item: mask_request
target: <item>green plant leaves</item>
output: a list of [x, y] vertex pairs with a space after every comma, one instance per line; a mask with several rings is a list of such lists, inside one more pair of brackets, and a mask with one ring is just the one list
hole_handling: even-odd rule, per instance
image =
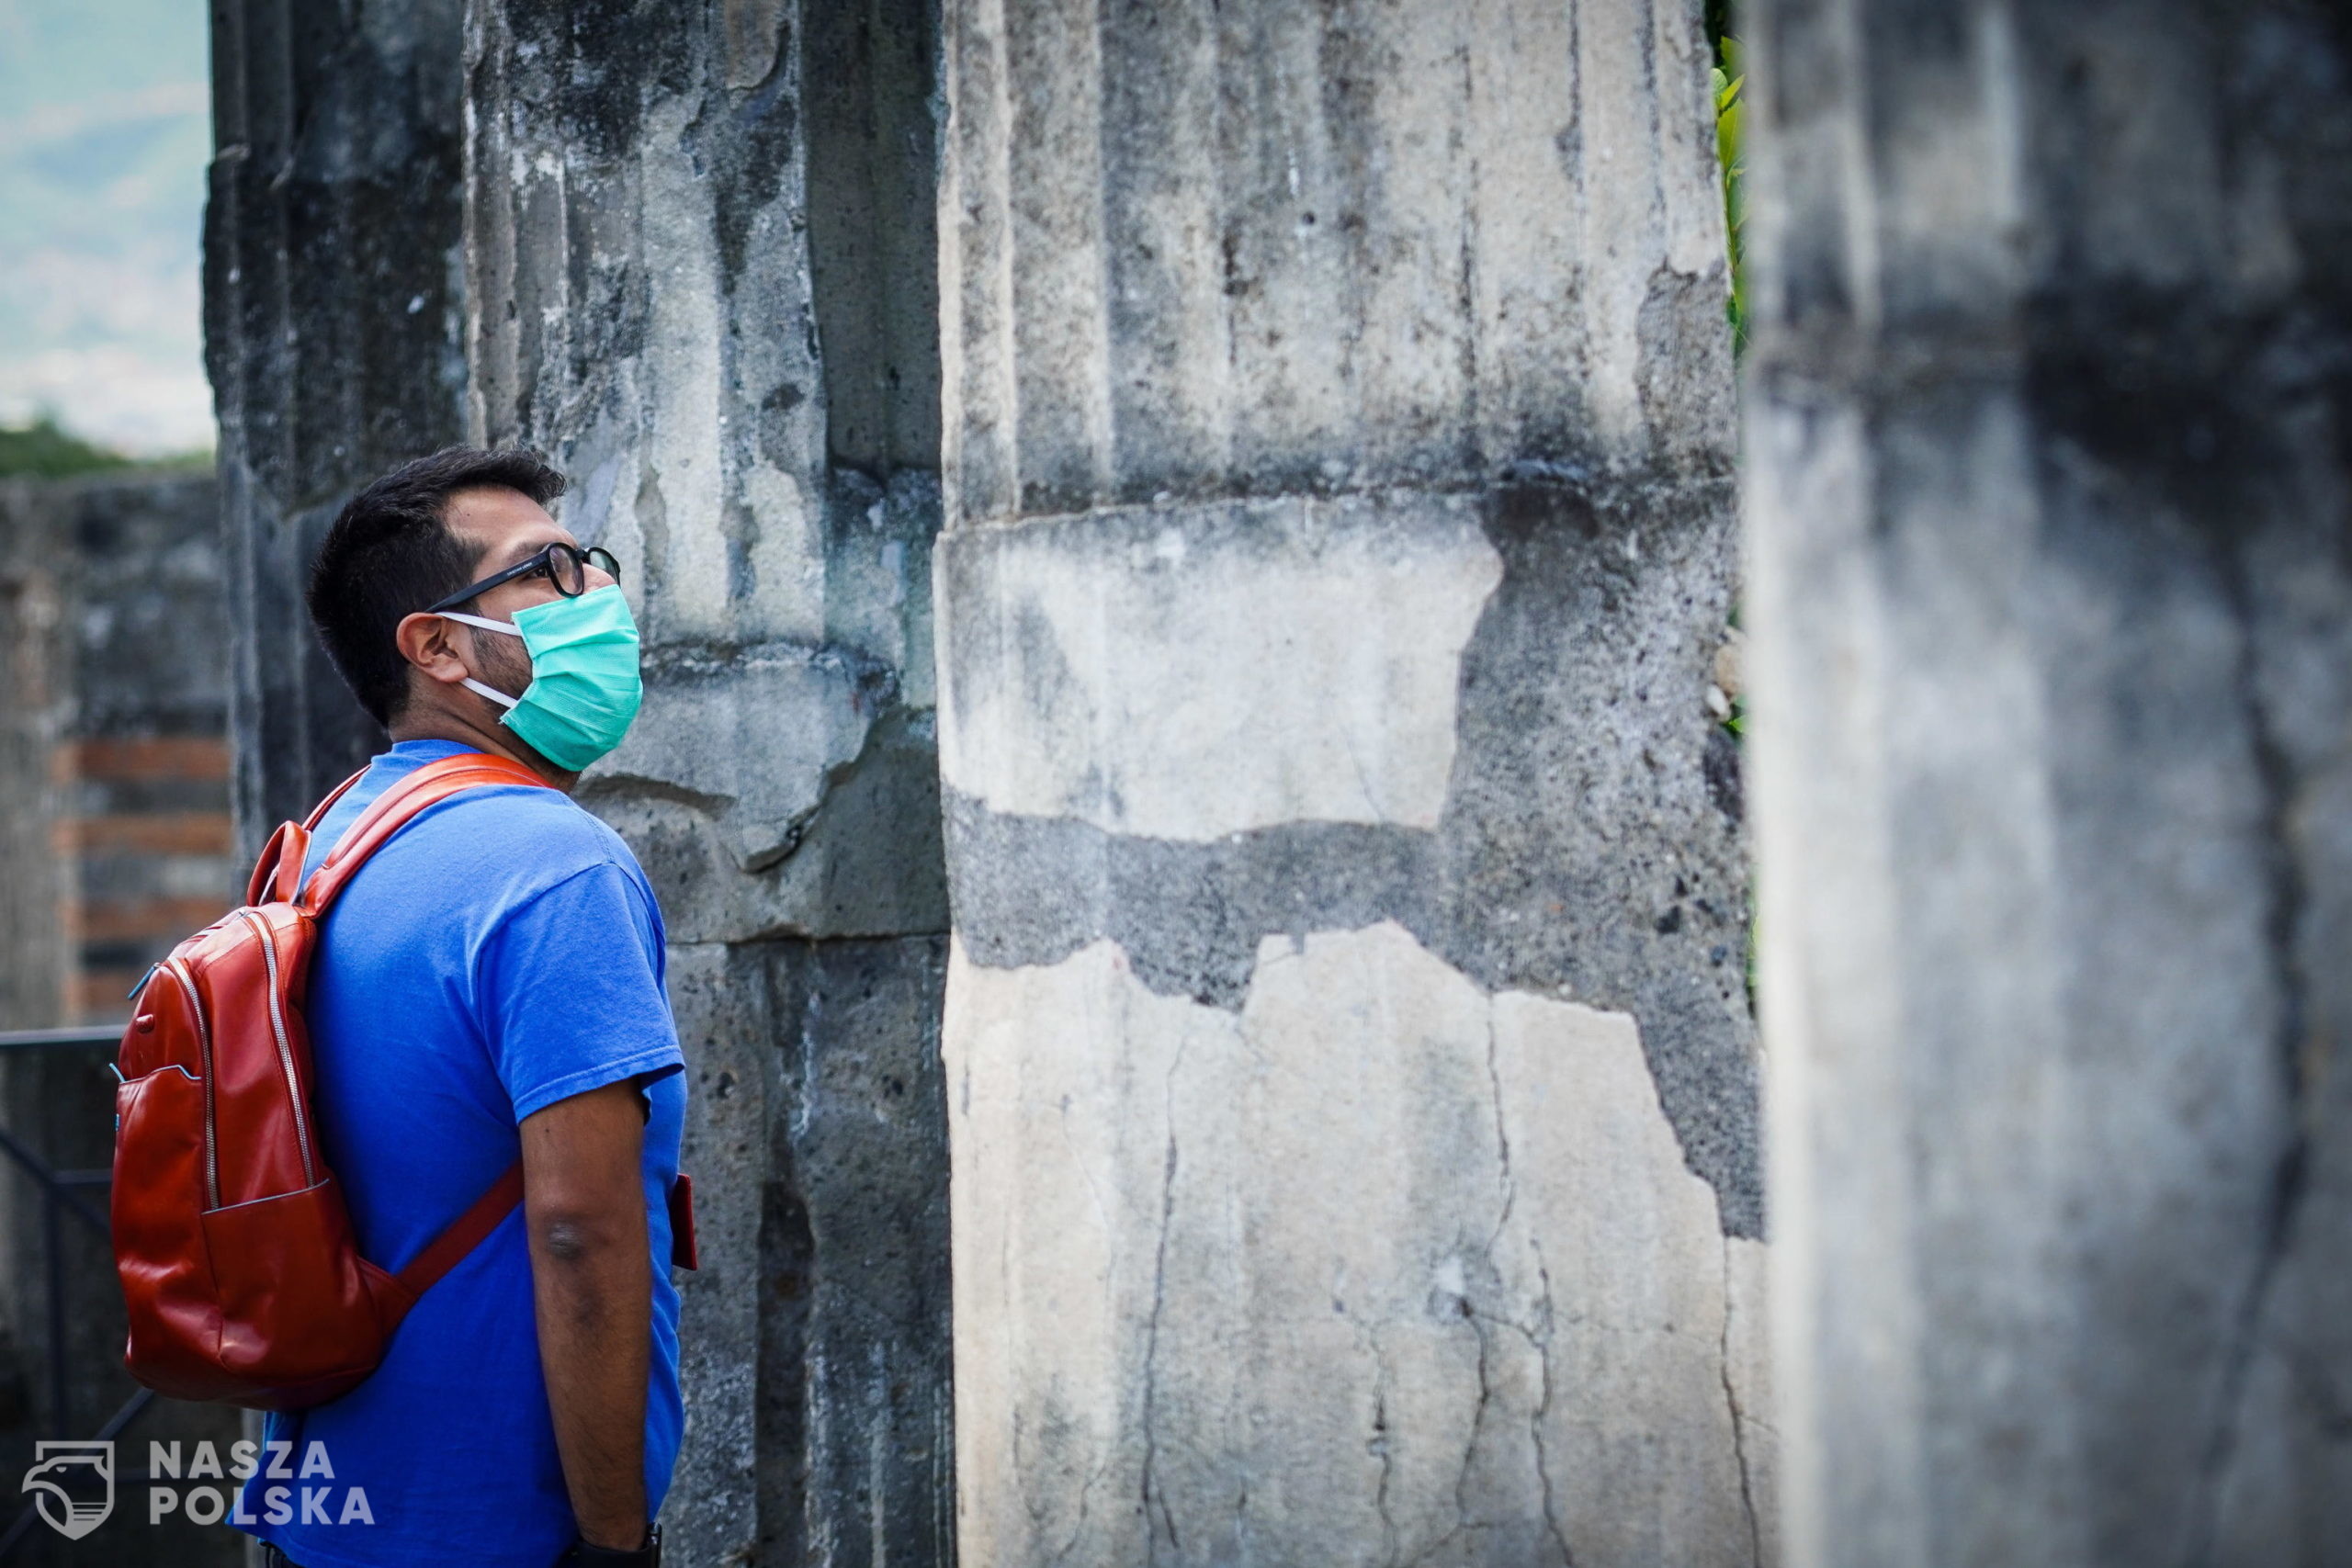
[[1745, 350], [1747, 335], [1744, 280], [1742, 233], [1745, 217], [1743, 190], [1745, 168], [1742, 131], [1746, 75], [1741, 66], [1742, 51], [1737, 39], [1726, 34], [1716, 39], [1718, 54], [1724, 63], [1711, 70], [1715, 118], [1716, 144], [1722, 175], [1731, 286], [1727, 314], [1734, 333], [1736, 352]]

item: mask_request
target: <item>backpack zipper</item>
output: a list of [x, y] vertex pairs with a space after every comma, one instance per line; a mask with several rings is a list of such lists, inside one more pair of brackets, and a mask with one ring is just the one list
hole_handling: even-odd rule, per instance
[[287, 1085], [307, 1186], [316, 1186], [317, 1180], [299, 1085], [282, 1014], [278, 979], [278, 961], [273, 935], [266, 922], [247, 908], [237, 911], [259, 934], [263, 942], [269, 989], [269, 1011], [277, 1048]]
[[204, 1101], [204, 1136], [208, 1207], [220, 1208], [213, 1066], [208, 1024], [202, 1005], [191, 977], [179, 962], [174, 959], [157, 966], [173, 976], [184, 991], [198, 1032]]

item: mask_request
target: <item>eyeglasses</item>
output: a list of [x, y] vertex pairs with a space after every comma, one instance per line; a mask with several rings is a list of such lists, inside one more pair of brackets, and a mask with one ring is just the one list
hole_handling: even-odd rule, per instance
[[507, 581], [534, 574], [544, 575], [563, 597], [577, 597], [586, 591], [586, 569], [592, 567], [617, 581], [620, 567], [616, 558], [599, 546], [584, 549], [562, 541], [554, 541], [521, 563], [473, 583], [427, 607], [424, 614], [436, 614], [465, 603]]

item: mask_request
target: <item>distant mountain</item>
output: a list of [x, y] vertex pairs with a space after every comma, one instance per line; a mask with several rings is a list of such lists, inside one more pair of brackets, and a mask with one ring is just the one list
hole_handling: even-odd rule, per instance
[[22, 425], [47, 408], [67, 430], [142, 455], [210, 446], [211, 403], [201, 367], [198, 254], [209, 132], [206, 7], [201, 0], [0, 0], [0, 423]]

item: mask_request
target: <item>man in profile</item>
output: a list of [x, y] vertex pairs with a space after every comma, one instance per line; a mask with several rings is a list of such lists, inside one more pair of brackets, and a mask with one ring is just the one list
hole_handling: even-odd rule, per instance
[[303, 1568], [528, 1567], [659, 1563], [658, 1515], [683, 1427], [670, 1213], [685, 1102], [682, 1059], [665, 995], [662, 921], [650, 885], [622, 840], [568, 796], [581, 771], [618, 742], [639, 702], [636, 630], [610, 555], [581, 547], [547, 512], [565, 480], [532, 453], [457, 448], [408, 463], [365, 488], [340, 513], [319, 552], [308, 592], [311, 618], [339, 671], [392, 741], [321, 823], [308, 872], [383, 789], [426, 763], [471, 750], [517, 761], [551, 785], [473, 788], [427, 809], [362, 865], [325, 917], [307, 998], [322, 1135], [346, 1196], [362, 1256], [397, 1270], [520, 1156], [525, 1202], [411, 1310], [376, 1372], [348, 1394], [304, 1411], [270, 1416], [266, 1437], [331, 1462], [338, 1496], [364, 1488], [367, 1519], [345, 1522], [288, 1502], [285, 1481], [254, 1475], [239, 1504], [277, 1563]]

